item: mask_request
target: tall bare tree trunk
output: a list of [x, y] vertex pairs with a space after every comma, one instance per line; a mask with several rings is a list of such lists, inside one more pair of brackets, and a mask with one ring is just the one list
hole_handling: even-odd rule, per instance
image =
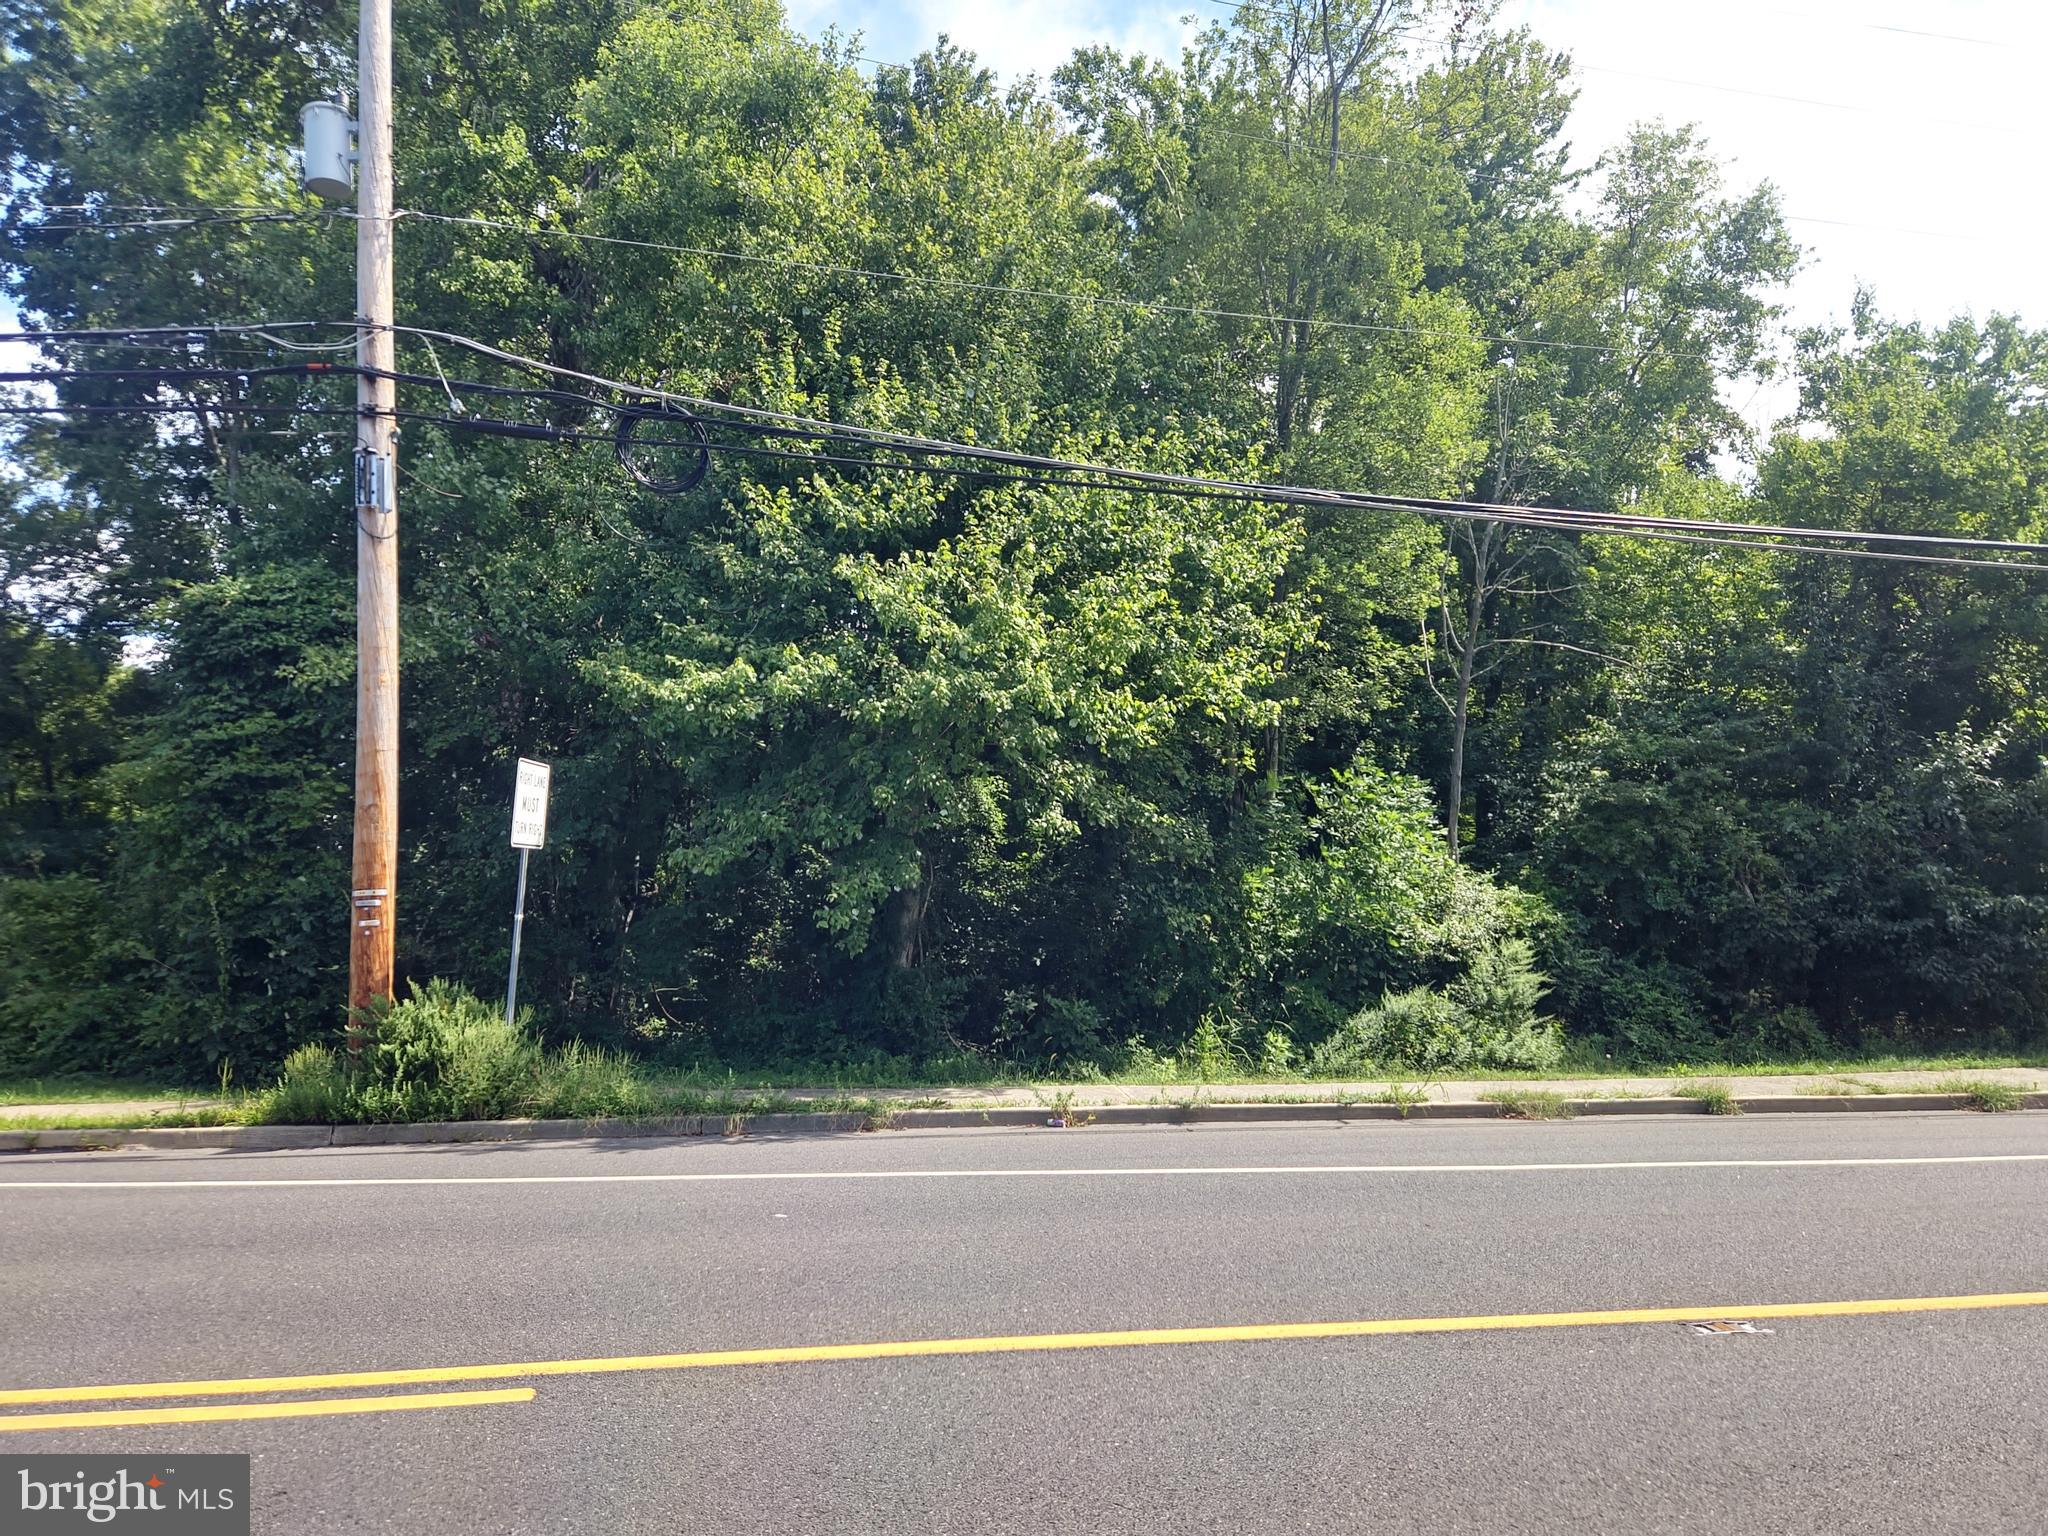
[[1465, 751], [1473, 673], [1476, 656], [1483, 642], [1482, 632], [1494, 539], [1498, 524], [1486, 523], [1475, 526], [1472, 539], [1473, 563], [1466, 627], [1458, 652], [1458, 674], [1452, 706], [1453, 724], [1447, 791], [1447, 833], [1449, 850], [1454, 860], [1459, 858]]
[[918, 876], [912, 884], [893, 892], [885, 906], [882, 925], [891, 970], [907, 972], [917, 964], [921, 947], [923, 924], [931, 894], [931, 875], [920, 856]]

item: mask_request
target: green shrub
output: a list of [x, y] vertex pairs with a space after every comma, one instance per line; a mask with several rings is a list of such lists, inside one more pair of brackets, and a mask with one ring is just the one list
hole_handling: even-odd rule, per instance
[[155, 1058], [139, 1059], [133, 1043], [132, 1015], [137, 995], [126, 983], [145, 952], [124, 929], [117, 904], [102, 882], [81, 874], [44, 878], [0, 878], [0, 1075], [122, 1072], [155, 1065]]
[[1312, 1052], [1311, 1071], [1316, 1076], [1338, 1076], [1389, 1070], [1432, 1072], [1464, 1064], [1472, 1052], [1461, 1012], [1448, 996], [1425, 987], [1384, 995], [1378, 1006], [1360, 1011]]
[[1830, 1039], [1813, 1010], [1796, 1005], [1782, 1008], [1761, 1007], [1744, 1010], [1729, 1022], [1719, 1054], [1727, 1061], [1742, 1063], [1782, 1062], [1821, 1059], [1839, 1053], [1839, 1046]]
[[1014, 1059], [1065, 1069], [1095, 1061], [1105, 1053], [1106, 1021], [1099, 1008], [1081, 999], [1014, 989], [1004, 994], [993, 1044]]
[[1537, 1012], [1549, 979], [1535, 969], [1533, 948], [1525, 941], [1513, 938], [1481, 947], [1466, 975], [1450, 987], [1449, 996], [1462, 1014], [1472, 1047], [1472, 1065], [1545, 1069], [1556, 1066], [1564, 1051], [1561, 1026]]
[[294, 1050], [284, 1062], [280, 1079], [265, 1097], [259, 1118], [265, 1122], [291, 1124], [328, 1124], [345, 1122], [353, 1118], [347, 1073], [332, 1047], [310, 1042]]
[[1564, 1049], [1560, 1025], [1536, 1012], [1548, 979], [1535, 969], [1533, 951], [1525, 941], [1510, 939], [1482, 946], [1466, 974], [1445, 993], [1422, 987], [1385, 995], [1376, 1007], [1363, 1010], [1315, 1049], [1310, 1064], [1314, 1076], [1337, 1076], [1381, 1071], [1435, 1074], [1503, 1069], [1547, 1069], [1557, 1065]]
[[1701, 1001], [1707, 987], [1703, 979], [1683, 968], [1657, 959], [1647, 964], [1582, 946], [1566, 944], [1559, 955], [1562, 1003], [1577, 1028], [1600, 1039], [1612, 1055], [1629, 1062], [1662, 1063], [1719, 1059], [1724, 1053], [1721, 1033], [1709, 1023]]
[[1177, 1057], [1162, 1053], [1142, 1037], [1134, 1035], [1126, 1039], [1120, 1053], [1119, 1070], [1126, 1078], [1147, 1081], [1168, 1082], [1179, 1077], [1180, 1065]]
[[1526, 940], [1512, 938], [1481, 947], [1465, 976], [1452, 984], [1448, 993], [1476, 1030], [1506, 1035], [1529, 1028], [1538, 1018], [1537, 1009], [1548, 981], [1535, 968], [1533, 949]]
[[400, 1120], [497, 1118], [516, 1113], [534, 1094], [542, 1047], [521, 1023], [509, 1023], [498, 1009], [451, 982], [437, 979], [413, 988], [411, 996], [379, 1013], [375, 1040], [367, 1052], [367, 1079], [357, 1087], [364, 1118]]
[[435, 980], [372, 1016], [376, 1035], [353, 1070], [331, 1045], [307, 1044], [288, 1056], [279, 1080], [264, 1097], [258, 1118], [269, 1123], [348, 1123], [480, 1119], [512, 1117], [590, 1118], [647, 1114], [657, 1105], [631, 1058], [577, 1041], [546, 1051], [522, 1021], [509, 1025], [499, 1010], [453, 983]]

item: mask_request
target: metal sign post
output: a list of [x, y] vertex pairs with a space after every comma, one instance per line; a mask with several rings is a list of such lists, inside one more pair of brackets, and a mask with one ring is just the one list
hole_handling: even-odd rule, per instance
[[551, 771], [549, 764], [523, 758], [518, 761], [510, 844], [520, 849], [505, 1018], [509, 1026], [514, 1020], [530, 850], [543, 847]]

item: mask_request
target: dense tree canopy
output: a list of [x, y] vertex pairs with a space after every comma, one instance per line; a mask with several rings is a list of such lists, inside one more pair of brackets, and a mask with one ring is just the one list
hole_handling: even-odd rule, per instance
[[[2031, 1037], [2048, 1016], [2048, 792], [2039, 704], [2048, 594], [2028, 576], [1635, 541], [1512, 526], [804, 462], [825, 438], [756, 438], [684, 495], [650, 493], [619, 470], [604, 414], [565, 398], [459, 397], [572, 436], [544, 442], [468, 430], [453, 387], [404, 386], [401, 969], [490, 987], [503, 965], [512, 868], [503, 837], [513, 758], [556, 763], [550, 846], [534, 862], [525, 989], [550, 1031], [730, 1063], [981, 1052], [1068, 1064], [1201, 1038], [1303, 1057], [1376, 999], [1492, 973], [1531, 940], [1569, 1034], [1643, 1057]], [[2008, 320], [1900, 327], [1862, 299], [1851, 331], [1798, 337], [1799, 417], [1757, 444], [1725, 401], [1772, 356], [1775, 292], [1797, 263], [1771, 187], [1732, 188], [1690, 128], [1643, 124], [1585, 177], [1569, 168], [1570, 59], [1466, 6], [1363, 0], [1248, 5], [1173, 62], [1086, 49], [1047, 82], [1007, 87], [945, 40], [901, 68], [792, 32], [771, 0], [407, 1], [398, 34], [400, 318], [577, 371], [796, 415], [1126, 465], [1337, 488], [2006, 539], [2040, 537], [2048, 498], [2048, 341]], [[44, 346], [66, 414], [13, 423], [0, 518], [0, 1069], [265, 1067], [340, 1020], [353, 707], [348, 380], [274, 370], [343, 330]], [[339, 320], [351, 313], [353, 228], [296, 190], [298, 106], [349, 82], [353, 16], [318, 1], [4, 0], [5, 288], [40, 328]], [[404, 371], [536, 389], [551, 381], [405, 337]]]

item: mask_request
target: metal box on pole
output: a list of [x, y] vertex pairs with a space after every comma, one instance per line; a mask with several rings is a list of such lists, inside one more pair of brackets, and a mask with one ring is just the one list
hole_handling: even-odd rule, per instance
[[316, 101], [304, 107], [301, 113], [303, 139], [302, 188], [333, 204], [351, 201], [355, 191], [353, 171], [356, 156], [350, 144], [355, 125], [345, 108], [331, 101]]

